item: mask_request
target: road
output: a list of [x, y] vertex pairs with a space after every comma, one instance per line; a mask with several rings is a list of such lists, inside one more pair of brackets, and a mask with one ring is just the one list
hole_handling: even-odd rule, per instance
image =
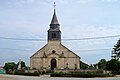
[[11, 75], [7, 75], [3, 74], [5, 75], [1, 74], [0, 75], [0, 80], [120, 80], [120, 77], [116, 77], [104, 78], [69, 78], [61, 77], [63, 78], [59, 77], [51, 77], [48, 75], [44, 75], [39, 77], [27, 76]]

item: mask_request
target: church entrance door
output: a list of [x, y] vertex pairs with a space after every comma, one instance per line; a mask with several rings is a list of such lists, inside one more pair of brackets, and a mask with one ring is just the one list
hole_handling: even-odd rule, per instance
[[51, 70], [55, 70], [53, 69], [57, 67], [57, 63], [56, 59], [52, 59], [51, 62]]

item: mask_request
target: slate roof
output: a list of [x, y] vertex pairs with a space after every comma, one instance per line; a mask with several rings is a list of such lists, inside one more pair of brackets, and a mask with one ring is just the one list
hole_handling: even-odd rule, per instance
[[51, 23], [52, 24], [59, 24], [58, 21], [55, 10], [54, 8], [54, 12], [53, 17]]

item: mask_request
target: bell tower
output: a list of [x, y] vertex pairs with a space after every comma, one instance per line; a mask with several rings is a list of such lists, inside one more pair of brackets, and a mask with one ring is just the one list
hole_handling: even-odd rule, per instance
[[61, 37], [60, 24], [58, 22], [57, 16], [56, 15], [55, 6], [56, 6], [54, 1], [54, 13], [51, 21], [49, 30], [48, 31], [48, 41], [60, 41], [61, 43]]

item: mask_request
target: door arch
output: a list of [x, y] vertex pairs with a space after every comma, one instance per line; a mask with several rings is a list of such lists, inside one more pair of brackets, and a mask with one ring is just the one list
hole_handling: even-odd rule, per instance
[[56, 59], [52, 59], [51, 62], [51, 70], [55, 70], [53, 69], [57, 67], [57, 63]]

